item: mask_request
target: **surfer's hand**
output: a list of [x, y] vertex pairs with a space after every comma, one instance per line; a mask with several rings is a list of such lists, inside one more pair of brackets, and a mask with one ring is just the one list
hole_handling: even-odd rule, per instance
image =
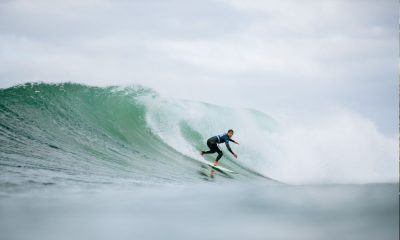
[[238, 145], [240, 144], [238, 142], [234, 142]]
[[235, 158], [237, 158], [237, 154], [233, 154]]

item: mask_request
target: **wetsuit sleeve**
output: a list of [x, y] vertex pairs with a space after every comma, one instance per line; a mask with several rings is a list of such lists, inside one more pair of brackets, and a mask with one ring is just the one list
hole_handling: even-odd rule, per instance
[[228, 149], [230, 153], [234, 154], [234, 153], [230, 147], [229, 142], [230, 141], [226, 141], [225, 143], [227, 148]]
[[236, 141], [232, 139], [229, 139], [229, 141], [236, 143]]

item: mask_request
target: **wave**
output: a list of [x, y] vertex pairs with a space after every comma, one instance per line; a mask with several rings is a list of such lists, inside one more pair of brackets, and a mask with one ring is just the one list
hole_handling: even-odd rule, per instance
[[[139, 183], [147, 183], [197, 181], [207, 176], [207, 170], [200, 164], [203, 159], [198, 152], [206, 147], [205, 142], [207, 138], [233, 128], [241, 142], [246, 142], [277, 130], [278, 126], [274, 120], [265, 114], [251, 109], [235, 109], [199, 102], [167, 98], [162, 97], [152, 89], [137, 85], [126, 87], [98, 87], [69, 83], [59, 84], [27, 83], [22, 85], [0, 90], [0, 160], [2, 174], [9, 176], [8, 183], [35, 181], [46, 184], [61, 181], [74, 181], [112, 183], [122, 181], [133, 181]], [[239, 160], [234, 160], [225, 152], [221, 165], [239, 173], [229, 177], [229, 181], [244, 178], [269, 178], [256, 171], [257, 162], [266, 160], [261, 157], [259, 149], [247, 144], [232, 147], [239, 153]], [[212, 161], [212, 156], [207, 156], [207, 161]]]

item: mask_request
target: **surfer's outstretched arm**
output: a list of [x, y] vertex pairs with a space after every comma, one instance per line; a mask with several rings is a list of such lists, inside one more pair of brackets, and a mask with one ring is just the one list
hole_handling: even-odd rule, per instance
[[230, 139], [228, 140], [236, 144], [240, 144], [238, 142], [232, 139]]
[[230, 149], [229, 141], [226, 141], [225, 143], [228, 150], [232, 155], [234, 155], [235, 158], [237, 158], [237, 155], [233, 152], [231, 148]]

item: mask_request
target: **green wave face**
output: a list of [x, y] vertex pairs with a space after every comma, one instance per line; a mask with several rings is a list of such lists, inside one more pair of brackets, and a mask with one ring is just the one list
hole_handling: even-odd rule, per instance
[[[139, 86], [123, 87], [92, 87], [71, 83], [59, 84], [30, 83], [0, 90], [0, 155], [1, 173], [10, 177], [1, 184], [17, 184], [25, 181], [45, 183], [76, 181], [93, 183], [104, 182], [110, 183], [121, 182], [149, 183], [198, 181], [206, 176], [209, 170], [199, 163], [205, 160], [199, 155], [199, 151], [207, 148], [205, 142], [210, 137], [233, 127], [238, 133], [249, 128], [256, 128], [259, 133], [274, 131], [276, 124], [269, 117], [253, 110], [236, 110], [198, 102], [162, 98], [153, 90]], [[220, 164], [238, 173], [225, 179], [259, 178], [260, 174], [252, 169], [250, 164], [244, 160], [257, 156], [250, 154], [243, 148], [232, 146], [243, 157], [244, 161], [236, 161], [229, 157], [226, 150]], [[213, 161], [213, 156], [206, 156], [207, 161]], [[241, 125], [246, 122], [246, 126]]]

